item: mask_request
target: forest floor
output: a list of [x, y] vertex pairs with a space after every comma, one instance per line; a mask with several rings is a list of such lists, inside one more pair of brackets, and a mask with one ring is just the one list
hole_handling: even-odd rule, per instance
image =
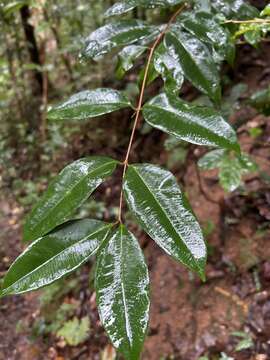
[[[209, 256], [207, 268], [207, 281], [203, 283], [177, 263], [164, 254], [155, 244], [139, 231], [135, 230], [142, 244], [150, 271], [151, 281], [151, 317], [148, 335], [142, 359], [148, 360], [171, 359], [195, 360], [204, 355], [211, 359], [219, 359], [221, 353], [237, 360], [270, 360], [270, 248], [269, 244], [270, 198], [270, 186], [256, 174], [245, 178], [245, 194], [236, 191], [229, 195], [224, 193], [218, 184], [216, 171], [202, 172], [199, 178], [193, 161], [187, 161], [185, 171], [174, 171], [184, 186], [194, 210], [204, 228], [208, 230], [206, 236], [209, 247]], [[83, 344], [72, 347], [51, 332], [44, 333], [38, 319], [44, 318], [40, 300], [41, 292], [34, 293], [2, 299], [0, 303], [0, 360], [76, 360], [94, 359], [110, 360], [114, 359], [114, 352], [109, 344], [100, 324], [95, 303], [95, 293], [93, 288], [89, 286], [88, 274], [92, 264], [83, 267], [75, 290], [72, 286], [61, 294], [61, 302], [76, 305], [76, 317], [88, 316], [90, 320], [90, 334]], [[232, 121], [246, 116], [245, 124], [238, 129], [238, 133], [242, 148], [256, 160], [261, 170], [269, 174], [270, 156], [269, 150], [270, 134], [270, 119], [257, 114], [249, 108], [242, 107], [240, 111], [234, 114]], [[0, 220], [0, 276], [4, 275], [9, 265], [22, 250], [21, 235], [21, 227], [24, 210], [11, 195], [6, 194], [0, 202], [2, 216]], [[259, 54], [253, 51], [244, 52], [235, 70], [234, 82], [246, 82], [250, 91], [260, 88], [269, 83], [270, 75], [269, 71], [270, 55], [269, 48], [265, 48], [264, 52]], [[248, 128], [257, 126], [263, 129], [262, 136], [252, 139], [248, 135]], [[244, 340], [247, 350], [236, 351], [239, 342]], [[161, 151], [158, 155], [161, 161], [167, 155]], [[54, 299], [49, 305], [49, 311], [53, 311]], [[191, 150], [198, 155], [198, 148]], [[237, 331], [241, 333], [240, 337], [233, 333]]]

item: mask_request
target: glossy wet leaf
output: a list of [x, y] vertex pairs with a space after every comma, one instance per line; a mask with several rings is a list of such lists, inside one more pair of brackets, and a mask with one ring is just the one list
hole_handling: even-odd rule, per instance
[[24, 240], [29, 241], [33, 240], [45, 234], [66, 220], [90, 195], [104, 180], [112, 174], [117, 164], [116, 160], [106, 157], [88, 157], [76, 161], [65, 167], [49, 186], [47, 190], [27, 218], [24, 228]]
[[168, 49], [174, 53], [183, 70], [185, 76], [194, 86], [207, 95], [216, 102], [220, 102], [221, 96], [220, 81], [217, 67], [211, 54], [207, 46], [196, 37], [182, 30], [181, 26], [177, 25], [173, 25], [165, 37], [165, 44]]
[[202, 12], [187, 12], [182, 14], [178, 19], [178, 23], [189, 32], [203, 42], [209, 45], [212, 49], [213, 56], [220, 57], [220, 60], [223, 60], [227, 56], [229, 37], [229, 33], [227, 29], [220, 24], [220, 20], [213, 16], [213, 14], [201, 11]]
[[232, 150], [239, 151], [239, 146], [237, 142], [237, 138], [235, 132], [232, 128], [222, 117], [218, 112], [211, 108], [192, 105], [183, 101], [171, 94], [161, 94], [149, 101], [143, 108], [143, 114], [146, 121], [152, 126], [186, 141], [196, 144], [201, 145], [215, 146], [223, 148], [227, 148]]
[[167, 253], [177, 260], [181, 262], [190, 269], [198, 273], [203, 279], [206, 259], [206, 248], [198, 221], [194, 215], [186, 198], [180, 189], [173, 175], [168, 171], [156, 166], [149, 164], [137, 164], [129, 166], [124, 182], [124, 186], [125, 196], [131, 212], [134, 214], [137, 220], [142, 227], [155, 242]]
[[82, 54], [83, 55], [90, 58], [96, 59], [109, 52], [114, 48], [133, 44], [131, 43], [137, 42], [151, 35], [156, 29], [155, 27], [147, 24], [139, 20], [122, 20], [116, 22], [110, 23], [98, 29], [92, 33], [90, 35], [85, 41], [85, 48]]
[[149, 310], [149, 279], [147, 266], [145, 262], [143, 254], [135, 237], [122, 224], [111, 236], [105, 247], [98, 254], [96, 270], [96, 277], [95, 282], [98, 308], [101, 320], [114, 346], [129, 360], [138, 360], [142, 348], [148, 324]]
[[147, 8], [148, 7], [152, 8], [155, 7], [163, 7], [174, 6], [178, 4], [183, 2], [183, 0], [123, 0], [125, 1], [120, 1], [116, 3], [106, 11], [105, 16], [106, 17], [114, 16], [124, 14], [138, 6], [141, 7]]
[[181, 88], [184, 81], [184, 77], [182, 68], [178, 60], [177, 56], [172, 49], [167, 48], [164, 44], [161, 44], [155, 52], [154, 55], [154, 65], [156, 70], [162, 77], [164, 81], [166, 90], [173, 93], [177, 93]]
[[219, 14], [223, 14], [225, 17], [230, 18], [235, 17], [233, 18], [240, 19], [252, 19], [258, 16], [259, 15], [259, 11], [254, 7], [250, 5], [244, 0], [220, 0], [216, 1], [211, 1], [211, 5], [214, 10]]
[[73, 95], [66, 101], [58, 105], [53, 107], [49, 110], [47, 115], [48, 119], [53, 120], [60, 120], [64, 119], [79, 120], [91, 118], [110, 113], [117, 110], [131, 106], [130, 101], [119, 91], [112, 89], [106, 88], [101, 88], [99, 89], [83, 91]]
[[121, 67], [126, 71], [130, 70], [133, 66], [135, 60], [141, 56], [148, 48], [144, 46], [136, 45], [132, 45], [125, 47], [119, 54], [119, 58]]
[[19, 256], [11, 266], [4, 279], [1, 296], [21, 293], [37, 289], [51, 283], [75, 270], [86, 261], [102, 246], [112, 226], [99, 221], [86, 219], [69, 222], [56, 229], [49, 234], [36, 240]]

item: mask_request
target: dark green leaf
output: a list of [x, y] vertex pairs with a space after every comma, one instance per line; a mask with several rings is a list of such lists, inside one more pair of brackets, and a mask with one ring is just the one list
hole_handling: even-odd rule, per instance
[[221, 96], [220, 82], [217, 67], [207, 46], [197, 38], [192, 35], [181, 30], [180, 25], [175, 25], [170, 29], [172, 30], [165, 35], [165, 44], [168, 49], [175, 54], [175, 56], [178, 60], [183, 70], [185, 77], [196, 87], [216, 102], [220, 102]]
[[218, 16], [214, 16], [210, 13], [205, 11], [201, 11], [199, 12], [187, 12], [182, 14], [178, 19], [178, 23], [182, 26], [193, 35], [206, 44], [210, 47], [214, 60], [218, 63], [226, 59], [228, 63], [232, 66], [234, 62], [235, 56], [235, 46], [234, 42], [231, 38], [230, 32], [225, 27], [220, 24], [220, 20]]
[[229, 124], [221, 117], [221, 115], [211, 108], [196, 106], [184, 102], [178, 98], [171, 94], [161, 94], [154, 98], [143, 107], [143, 114], [147, 122], [154, 127], [159, 129], [184, 140], [195, 144], [202, 145], [214, 146], [231, 149], [239, 152], [239, 146], [237, 142], [236, 134]]
[[52, 108], [48, 112], [48, 118], [52, 120], [66, 119], [77, 120], [85, 119], [94, 117], [109, 113], [124, 108], [132, 106], [130, 102], [121, 92], [111, 89], [100, 88], [100, 89], [84, 91], [78, 93], [70, 97], [68, 100], [61, 104]]
[[157, 72], [162, 75], [162, 77], [165, 83], [165, 89], [170, 92], [177, 93], [181, 88], [184, 81], [183, 71], [177, 57], [174, 52], [170, 51], [164, 44], [161, 44], [155, 52], [154, 57], [154, 65]]
[[229, 34], [228, 30], [221, 26], [218, 19], [211, 14], [206, 12], [186, 12], [181, 15], [178, 19], [179, 24], [180, 24], [188, 31], [193, 35], [202, 41], [212, 46], [220, 55], [222, 60], [225, 58], [227, 50], [227, 46], [229, 39]]
[[127, 45], [140, 41], [145, 38], [151, 35], [156, 29], [156, 27], [148, 25], [141, 21], [137, 20], [124, 20], [108, 24], [98, 29], [89, 35], [85, 42], [86, 44], [84, 52], [83, 50], [83, 55], [90, 58], [96, 59], [105, 54], [109, 52], [114, 48]]
[[107, 17], [119, 15], [126, 13], [131, 10], [138, 6], [146, 8], [161, 7], [165, 7], [174, 6], [184, 1], [182, 0], [124, 0], [119, 2], [118, 2], [108, 9], [105, 14], [105, 17]]
[[45, 234], [66, 220], [90, 195], [102, 182], [106, 178], [110, 176], [118, 163], [114, 160], [106, 157], [88, 157], [76, 161], [65, 167], [49, 186], [47, 190], [30, 214], [27, 218], [24, 228], [24, 240], [27, 241], [33, 240]]
[[129, 360], [138, 360], [143, 344], [147, 328], [149, 314], [149, 280], [148, 271], [143, 254], [135, 237], [122, 225], [111, 235], [108, 242], [98, 255], [96, 270], [96, 287], [98, 308], [101, 320], [114, 346]]
[[238, 19], [251, 19], [256, 17], [259, 15], [259, 11], [254, 7], [248, 4], [247, 4], [245, 0], [220, 0], [218, 1], [213, 1], [212, 0], [211, 5], [215, 11], [219, 14], [223, 14], [226, 18], [235, 17]]
[[49, 234], [36, 240], [22, 253], [12, 265], [6, 275], [1, 292], [1, 296], [21, 293], [37, 289], [51, 283], [76, 269], [86, 261], [101, 247], [112, 226], [95, 220], [84, 219], [70, 222], [63, 225]]
[[168, 171], [153, 165], [147, 164], [130, 165], [125, 177], [124, 186], [125, 196], [130, 209], [142, 227], [157, 244], [169, 254], [192, 270], [197, 272], [204, 279], [204, 271], [206, 259], [206, 250], [201, 229], [193, 213], [187, 200], [177, 184], [176, 180], [172, 174]]

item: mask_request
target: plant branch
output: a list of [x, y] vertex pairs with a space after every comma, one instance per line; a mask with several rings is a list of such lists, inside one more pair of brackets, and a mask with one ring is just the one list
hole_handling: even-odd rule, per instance
[[223, 23], [226, 24], [230, 23], [239, 24], [247, 24], [260, 23], [258, 24], [265, 23], [270, 23], [270, 20], [266, 19], [262, 19], [256, 18], [255, 19], [249, 20], [232, 20], [234, 19], [224, 21]]
[[[124, 169], [123, 167], [122, 182], [123, 182], [127, 169], [131, 150], [135, 135], [136, 129], [138, 124], [143, 102], [144, 96], [145, 91], [147, 83], [147, 79], [151, 62], [153, 57], [154, 52], [156, 48], [178, 15], [183, 11], [187, 4], [183, 4], [174, 14], [170, 19], [165, 28], [158, 36], [153, 44], [150, 48], [150, 50], [146, 65], [145, 72], [141, 88], [140, 93], [139, 99], [135, 114], [135, 118], [133, 126], [125, 159], [123, 163]], [[123, 189], [121, 189], [119, 207], [118, 221], [121, 223], [122, 221], [123, 196]]]

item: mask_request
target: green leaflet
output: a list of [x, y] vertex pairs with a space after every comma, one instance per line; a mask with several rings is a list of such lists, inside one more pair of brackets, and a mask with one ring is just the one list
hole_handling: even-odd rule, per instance
[[82, 54], [83, 55], [89, 58], [96, 59], [109, 52], [114, 48], [122, 46], [129, 45], [135, 42], [138, 42], [149, 36], [156, 31], [156, 27], [148, 25], [140, 20], [123, 20], [105, 25], [101, 27], [92, 33], [90, 35], [85, 41], [85, 48]]
[[75, 270], [86, 261], [102, 246], [112, 225], [106, 224], [99, 221], [86, 219], [69, 222], [63, 225], [49, 234], [36, 240], [19, 256], [11, 266], [4, 279], [3, 287], [0, 293], [1, 296], [23, 293], [29, 291], [34, 290], [49, 284]]
[[49, 109], [47, 117], [51, 120], [58, 120], [65, 119], [78, 120], [90, 118], [95, 117], [115, 111], [127, 107], [131, 107], [130, 101], [119, 91], [113, 89], [99, 88], [101, 89], [89, 90], [80, 92], [71, 96], [68, 100], [61, 104], [56, 106]]
[[165, 35], [165, 44], [167, 48], [174, 53], [182, 68], [185, 76], [193, 85], [208, 96], [217, 103], [219, 103], [221, 99], [221, 91], [218, 70], [213, 58], [207, 46], [197, 38], [190, 34], [182, 30], [181, 26], [175, 24], [171, 26], [171, 30]]
[[33, 240], [47, 233], [58, 225], [64, 222], [90, 195], [102, 182], [105, 179], [111, 175], [117, 165], [117, 161], [107, 157], [88, 157], [76, 161], [65, 167], [49, 186], [45, 193], [29, 215], [24, 226], [24, 240], [29, 241]]
[[99, 252], [97, 260], [95, 284], [96, 288], [98, 308], [101, 320], [114, 346], [129, 360], [138, 360], [143, 345], [148, 323], [150, 299], [149, 298], [149, 279], [147, 266], [145, 262], [143, 254], [135, 237], [122, 224], [110, 237], [105, 247]]
[[165, 44], [161, 44], [157, 49], [154, 54], [154, 66], [156, 71], [161, 74], [165, 84], [165, 90], [177, 94], [181, 88], [184, 81], [184, 78], [182, 68], [175, 53], [165, 46]]
[[228, 30], [220, 24], [220, 20], [212, 14], [208, 12], [200, 11], [202, 12], [188, 12], [184, 13], [177, 19], [179, 24], [185, 29], [200, 40], [210, 46], [213, 56], [217, 63], [220, 62], [226, 58], [232, 66], [233, 59], [229, 55], [231, 51], [231, 47], [230, 34]]
[[125, 196], [130, 209], [142, 227], [157, 244], [167, 253], [185, 265], [192, 270], [198, 273], [201, 278], [204, 278], [204, 271], [206, 259], [206, 247], [204, 243], [202, 232], [186, 198], [178, 186], [175, 178], [170, 172], [159, 167], [149, 164], [136, 164], [129, 167], [124, 180], [124, 186]]
[[125, 0], [116, 3], [105, 12], [105, 17], [115, 16], [119, 15], [124, 14], [138, 6], [145, 7], [151, 7], [149, 8], [158, 7], [167, 7], [176, 5], [183, 2], [183, 0]]
[[129, 45], [122, 49], [122, 50], [119, 54], [119, 61], [122, 68], [126, 71], [130, 70], [133, 66], [134, 61], [142, 55], [148, 48], [144, 46], [136, 45]]
[[149, 101], [143, 108], [143, 114], [146, 121], [152, 126], [184, 140], [195, 144], [213, 146], [230, 149], [239, 152], [239, 147], [236, 135], [234, 131], [228, 123], [224, 120], [220, 114], [211, 108], [191, 105], [191, 104], [184, 102], [172, 94], [161, 94]]
[[217, 1], [211, 1], [211, 5], [214, 11], [218, 14], [223, 14], [226, 18], [230, 18], [232, 17], [238, 19], [252, 19], [258, 16], [259, 15], [259, 11], [254, 7], [248, 4], [247, 4], [245, 0], [221, 0]]

